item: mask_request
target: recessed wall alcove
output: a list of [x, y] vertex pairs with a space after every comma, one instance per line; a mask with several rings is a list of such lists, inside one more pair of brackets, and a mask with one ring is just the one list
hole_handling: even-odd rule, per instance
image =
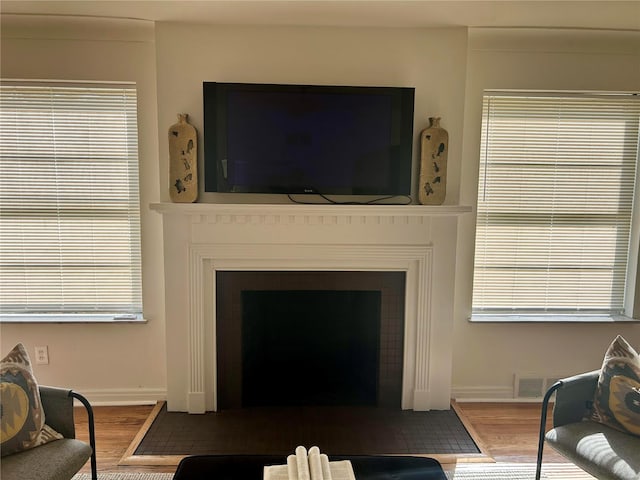
[[386, 205], [206, 204], [175, 204], [163, 203], [150, 206], [163, 215], [166, 338], [167, 346], [167, 404], [169, 410], [196, 413], [218, 410], [224, 403], [219, 394], [218, 384], [222, 379], [218, 364], [217, 324], [219, 307], [226, 296], [218, 291], [217, 278], [219, 272], [393, 272], [404, 276], [401, 386], [400, 405], [402, 409], [426, 410], [450, 408], [455, 271], [458, 216], [470, 211], [470, 207], [452, 206]]

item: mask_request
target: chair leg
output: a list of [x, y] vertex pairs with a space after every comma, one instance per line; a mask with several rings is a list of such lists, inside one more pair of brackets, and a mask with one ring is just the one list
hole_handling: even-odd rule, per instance
[[538, 448], [535, 480], [540, 480], [544, 444], [548, 406], [551, 397], [556, 390], [561, 387], [563, 383], [562, 381], [558, 381], [548, 389], [543, 399], [541, 412], [541, 416], [539, 434]]
[[77, 392], [71, 391], [69, 395], [76, 399], [77, 399], [83, 404], [87, 411], [88, 416], [89, 438], [89, 442], [92, 450], [91, 459], [91, 474], [92, 480], [98, 480], [97, 471], [97, 458], [96, 453], [95, 430], [94, 415], [93, 410], [90, 404], [86, 398]]

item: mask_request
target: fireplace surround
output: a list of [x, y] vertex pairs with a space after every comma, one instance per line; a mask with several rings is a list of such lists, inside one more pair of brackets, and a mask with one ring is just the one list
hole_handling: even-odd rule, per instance
[[169, 410], [199, 413], [218, 410], [217, 385], [216, 311], [219, 300], [216, 296], [216, 273], [224, 271], [344, 271], [405, 272], [403, 356], [401, 408], [417, 410], [449, 409], [451, 385], [454, 284], [458, 216], [472, 210], [462, 206], [374, 205], [358, 206], [266, 204], [182, 204], [160, 203], [150, 207], [163, 215], [163, 231], [165, 267], [165, 309], [167, 356], [167, 404]]
[[404, 335], [404, 272], [298, 271], [221, 271], [216, 277], [217, 400], [220, 409], [248, 406], [275, 406], [372, 405], [397, 409], [401, 406]]

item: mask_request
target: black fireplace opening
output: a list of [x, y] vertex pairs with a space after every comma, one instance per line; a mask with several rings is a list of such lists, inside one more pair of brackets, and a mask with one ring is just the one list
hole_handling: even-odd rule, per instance
[[297, 406], [374, 405], [378, 404], [380, 352], [381, 292], [365, 290], [243, 290], [241, 294], [242, 316], [241, 350], [242, 368], [242, 405], [246, 407], [267, 406]]

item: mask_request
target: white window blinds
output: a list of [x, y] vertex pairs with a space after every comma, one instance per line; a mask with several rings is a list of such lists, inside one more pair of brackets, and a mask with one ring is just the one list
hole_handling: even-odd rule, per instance
[[76, 86], [64, 84], [3, 83], [0, 87], [0, 308], [2, 314], [137, 314], [141, 312], [141, 288], [136, 91], [133, 85], [88, 85]]
[[473, 313], [542, 314], [620, 314], [623, 309], [638, 150], [640, 103], [637, 96], [628, 95], [562, 94], [489, 92], [484, 95], [479, 180], [473, 297]]

